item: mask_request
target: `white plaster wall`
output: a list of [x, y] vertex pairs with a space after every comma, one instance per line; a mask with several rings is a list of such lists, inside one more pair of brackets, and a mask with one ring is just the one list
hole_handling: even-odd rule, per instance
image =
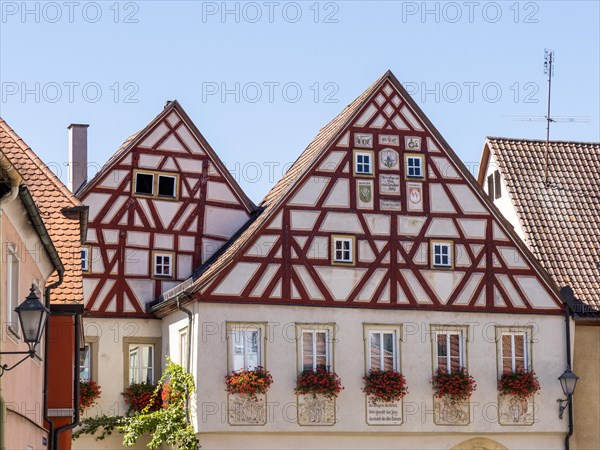
[[[195, 323], [193, 371], [198, 383], [196, 428], [203, 448], [397, 448], [399, 435], [406, 439], [406, 448], [448, 448], [473, 436], [485, 436], [511, 448], [561, 448], [567, 421], [559, 421], [556, 400], [563, 395], [557, 378], [565, 368], [564, 326], [562, 316], [375, 310], [362, 309], [196, 303], [192, 305]], [[226, 321], [268, 322], [268, 340], [266, 348], [266, 366], [275, 379], [268, 394], [269, 410], [268, 424], [264, 426], [229, 426], [226, 421], [224, 376], [227, 372]], [[332, 427], [301, 427], [296, 422], [295, 379], [297, 375], [295, 329], [296, 322], [335, 323], [337, 327], [337, 341], [334, 345], [334, 364], [345, 388], [337, 399], [337, 424]], [[404, 398], [405, 423], [400, 426], [372, 427], [365, 423], [365, 397], [361, 390], [365, 368], [363, 323], [402, 324], [401, 366], [408, 383], [409, 395]], [[433, 402], [430, 381], [432, 373], [432, 348], [429, 332], [431, 324], [454, 324], [469, 325], [469, 342], [467, 352], [469, 371], [476, 379], [478, 388], [471, 399], [472, 424], [466, 426], [438, 426], [433, 423]], [[531, 426], [500, 426], [497, 422], [497, 387], [495, 325], [509, 326], [517, 324], [534, 327], [533, 364], [541, 383], [541, 393], [535, 397], [537, 423]], [[163, 318], [163, 347], [178, 355], [176, 336], [186, 316], [179, 312]], [[318, 432], [322, 437], [303, 437]], [[350, 432], [356, 439], [348, 438]]]
[[[494, 200], [494, 203], [507, 220], [512, 224], [517, 235], [526, 242], [525, 235], [512, 202], [512, 199], [508, 191], [502, 172], [500, 172], [501, 176], [501, 198]], [[486, 171], [483, 188], [487, 193], [487, 177], [493, 173], [498, 167], [494, 157], [490, 153], [490, 157]]]
[[[83, 325], [85, 338], [98, 339], [93, 344], [98, 349], [96, 382], [100, 385], [102, 393], [97, 403], [86, 411], [83, 418], [104, 415], [126, 415], [127, 407], [123, 401], [124, 379], [123, 353], [124, 337], [147, 337], [156, 338], [161, 336], [161, 325], [159, 320], [151, 319], [103, 318], [85, 317]], [[83, 437], [73, 441], [73, 449], [87, 450], [93, 448], [104, 448], [109, 449], [122, 448], [122, 435], [116, 433], [103, 441], [96, 441], [91, 437]], [[163, 346], [162, 354], [159, 361], [162, 368], [164, 365], [164, 357], [165, 351]], [[135, 448], [146, 448], [141, 440]]]

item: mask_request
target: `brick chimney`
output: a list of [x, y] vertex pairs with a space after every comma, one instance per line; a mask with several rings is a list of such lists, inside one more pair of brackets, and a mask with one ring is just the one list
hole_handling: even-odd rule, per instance
[[68, 171], [68, 187], [74, 194], [87, 180], [88, 156], [87, 133], [89, 125], [85, 124], [72, 124], [68, 126], [69, 134], [69, 148]]

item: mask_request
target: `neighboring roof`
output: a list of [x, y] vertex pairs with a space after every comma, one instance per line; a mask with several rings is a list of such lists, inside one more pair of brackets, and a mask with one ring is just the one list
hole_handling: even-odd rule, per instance
[[352, 120], [371, 99], [386, 80], [394, 86], [431, 132], [443, 148], [448, 157], [454, 161], [458, 169], [501, 225], [547, 285], [558, 295], [557, 287], [539, 265], [531, 253], [514, 232], [511, 225], [500, 213], [456, 154], [398, 80], [390, 70], [376, 81], [328, 124], [322, 128], [314, 139], [284, 175], [270, 191], [259, 205], [263, 212], [236, 239], [232, 239], [213, 262], [209, 261], [194, 275], [192, 283], [188, 280], [184, 282], [186, 289], [176, 288], [172, 290], [173, 296], [168, 292], [164, 295], [161, 302], [150, 304], [152, 311], [158, 313], [160, 309], [168, 310], [174, 299], [180, 295], [188, 297], [193, 293], [199, 291], [209, 283], [225, 268], [234, 261], [239, 252], [259, 233], [261, 229], [278, 210], [280, 205], [293, 193], [296, 186], [303, 178], [318, 162], [320, 157], [339, 137]]
[[247, 196], [233, 177], [210, 145], [203, 136], [177, 100], [173, 100], [168, 102], [161, 113], [159, 114], [141, 130], [128, 137], [112, 156], [107, 161], [94, 177], [80, 187], [76, 194], [79, 198], [83, 198], [88, 191], [116, 164], [147, 135], [152, 131], [154, 127], [162, 121], [171, 111], [176, 110], [177, 112], [207, 153], [212, 162], [227, 181], [249, 213], [256, 211], [256, 206]]
[[544, 166], [546, 143], [542, 140], [534, 140], [488, 137], [486, 143], [480, 167], [479, 182], [482, 183], [491, 154], [504, 178], [509, 194], [524, 232], [526, 242], [534, 255], [559, 286], [570, 285], [581, 302], [577, 312], [600, 311], [600, 143], [550, 141], [548, 159], [548, 184], [544, 183]]
[[[83, 291], [80, 255], [81, 241], [81, 226], [80, 217], [83, 207], [81, 203], [66, 187], [58, 178], [8, 125], [4, 120], [0, 118], [0, 149], [20, 174], [39, 210], [44, 223], [52, 240], [56, 246], [60, 258], [65, 268], [63, 283], [52, 291], [52, 302], [71, 303], [83, 303]], [[54, 275], [47, 281], [51, 283], [56, 281], [58, 277]]]

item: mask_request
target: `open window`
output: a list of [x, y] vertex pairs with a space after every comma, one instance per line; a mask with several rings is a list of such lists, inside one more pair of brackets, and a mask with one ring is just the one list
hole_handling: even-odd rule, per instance
[[134, 171], [133, 196], [151, 197], [165, 199], [176, 199], [178, 196], [178, 175], [176, 174], [162, 172], [144, 171]]

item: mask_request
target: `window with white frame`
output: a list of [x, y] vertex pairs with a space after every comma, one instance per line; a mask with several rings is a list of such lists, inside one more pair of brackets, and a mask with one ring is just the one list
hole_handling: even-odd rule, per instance
[[231, 367], [233, 371], [246, 370], [253, 370], [262, 365], [261, 360], [261, 329], [257, 327], [242, 325], [244, 326], [233, 327], [229, 334], [230, 344], [230, 351], [232, 356]]
[[437, 267], [453, 267], [453, 243], [446, 241], [431, 241], [431, 260], [432, 266]]
[[185, 368], [187, 367], [187, 353], [188, 341], [189, 337], [188, 336], [188, 326], [179, 331], [179, 362], [182, 367]]
[[526, 371], [531, 370], [530, 351], [530, 330], [526, 328], [513, 329], [509, 328], [498, 328], [498, 338], [499, 368], [501, 373], [507, 372]]
[[379, 330], [369, 330], [368, 359], [368, 369], [385, 371], [392, 370], [398, 370], [397, 365], [397, 345], [396, 332], [392, 330], [381, 331]]
[[15, 244], [10, 244], [6, 246], [6, 284], [7, 288], [6, 295], [6, 307], [8, 323], [8, 329], [17, 336], [19, 333], [18, 314], [13, 310], [18, 306], [20, 297], [19, 287], [20, 279], [20, 263], [17, 254], [17, 250]]
[[82, 247], [81, 250], [81, 267], [83, 272], [85, 273], [89, 273], [90, 271], [90, 248], [88, 247]]
[[311, 370], [315, 371], [319, 368], [329, 369], [331, 365], [330, 360], [330, 332], [326, 329], [302, 329], [301, 332], [300, 350], [302, 363], [301, 366], [302, 371], [307, 370]]
[[157, 195], [160, 197], [171, 197], [173, 198], [177, 196], [176, 194], [177, 178], [174, 176], [163, 175], [159, 174], [158, 177]]
[[141, 172], [136, 172], [135, 177], [135, 193], [140, 195], [154, 196], [154, 174]]
[[155, 379], [155, 365], [154, 344], [129, 344], [129, 384], [146, 383], [154, 384]]
[[332, 236], [332, 260], [334, 263], [349, 264], [354, 263], [354, 237], [350, 236]]
[[84, 350], [80, 350], [80, 381], [90, 381], [92, 378], [92, 348], [90, 343], [86, 343], [83, 349]]
[[172, 278], [174, 273], [173, 266], [173, 253], [166, 253], [154, 252], [153, 257], [154, 261], [153, 268], [153, 274], [155, 277]]
[[354, 173], [357, 175], [373, 175], [373, 153], [366, 151], [354, 151]]
[[424, 178], [424, 159], [423, 155], [406, 155], [406, 176], [413, 178]]
[[445, 328], [443, 327], [434, 327], [432, 331], [432, 340], [434, 355], [434, 372], [440, 370], [443, 372], [450, 372], [459, 370], [462, 367], [466, 367], [465, 349], [466, 341], [466, 329], [461, 327], [449, 327]]

